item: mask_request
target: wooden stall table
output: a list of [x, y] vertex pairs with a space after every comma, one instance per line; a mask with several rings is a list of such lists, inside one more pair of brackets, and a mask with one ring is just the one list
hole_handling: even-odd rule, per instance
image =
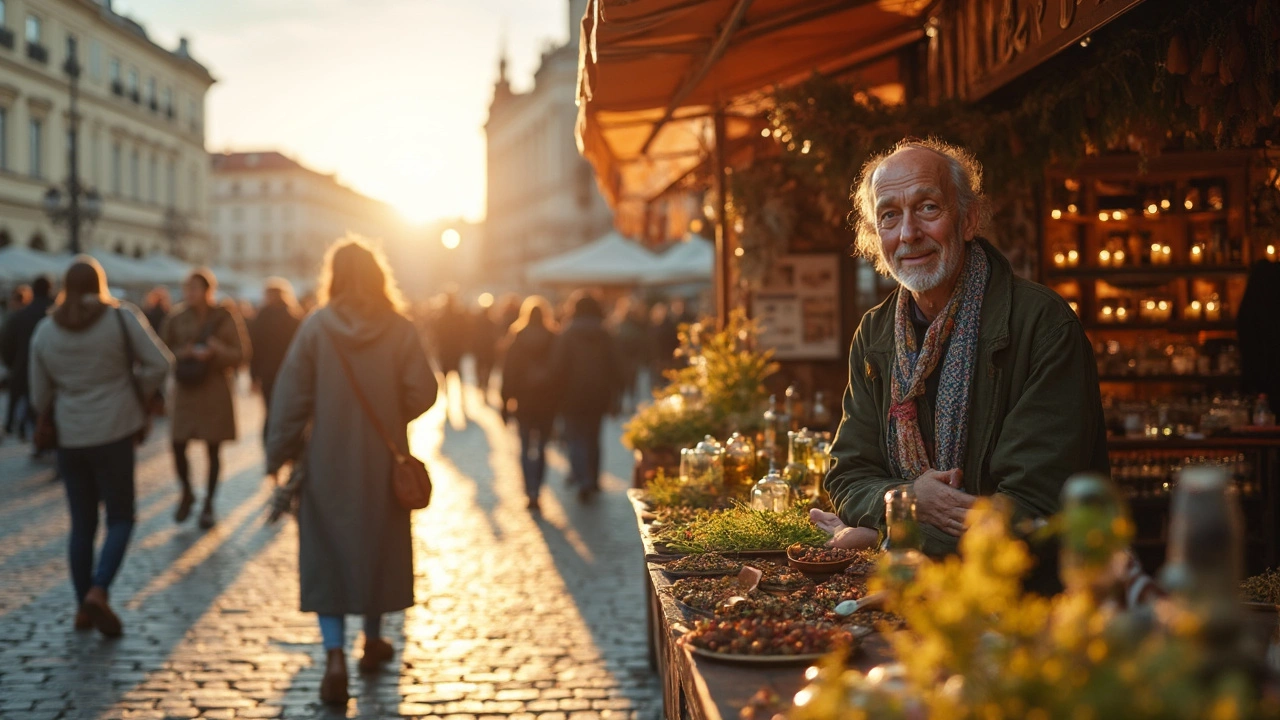
[[[649, 531], [649, 524], [655, 519], [641, 499], [641, 490], [628, 490], [636, 515], [645, 554], [648, 610], [649, 662], [661, 678], [665, 720], [736, 720], [753, 695], [762, 688], [770, 689], [784, 699], [789, 699], [805, 685], [805, 665], [752, 666], [727, 663], [696, 656], [675, 642], [686, 629], [692, 626], [695, 618], [687, 615], [665, 589], [673, 583], [661, 569], [662, 563], [674, 557], [656, 552]], [[892, 661], [890, 648], [882, 636], [876, 633], [861, 640], [851, 665], [864, 672], [877, 665]]]

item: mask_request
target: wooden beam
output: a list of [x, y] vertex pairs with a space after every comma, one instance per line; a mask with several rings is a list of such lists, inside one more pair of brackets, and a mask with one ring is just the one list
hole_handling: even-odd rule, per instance
[[641, 149], [640, 154], [646, 154], [657, 135], [692, 91], [703, 81], [726, 50], [734, 33], [742, 22], [753, 0], [738, 0], [722, 27], [714, 44], [698, 69], [687, 77], [670, 100], [662, 118], [655, 124]]

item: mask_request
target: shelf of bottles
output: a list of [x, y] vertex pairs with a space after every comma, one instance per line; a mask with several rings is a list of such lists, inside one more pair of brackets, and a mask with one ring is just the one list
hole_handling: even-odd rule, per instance
[[1069, 174], [1048, 175], [1041, 271], [1046, 282], [1068, 300], [1091, 332], [1111, 334], [1147, 331], [1192, 334], [1209, 332], [1228, 333], [1234, 329], [1234, 316], [1244, 291], [1249, 263], [1264, 256], [1276, 260], [1277, 246], [1250, 240], [1246, 220], [1249, 190], [1248, 160], [1237, 155], [1190, 154], [1170, 159], [1144, 175], [1113, 162], [1101, 169], [1084, 166]]

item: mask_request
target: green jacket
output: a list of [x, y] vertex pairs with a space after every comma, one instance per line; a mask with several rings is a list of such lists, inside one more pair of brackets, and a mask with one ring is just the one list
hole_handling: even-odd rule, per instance
[[[1093, 349], [1074, 311], [1051, 289], [1015, 276], [1007, 259], [985, 240], [978, 239], [990, 257], [991, 275], [983, 306], [969, 412], [967, 455], [963, 465], [963, 490], [974, 495], [1002, 494], [1014, 503], [1015, 519], [1048, 517], [1059, 510], [1061, 489], [1068, 476], [1090, 470], [1109, 475], [1104, 419]], [[898, 290], [864, 316], [851, 342], [849, 383], [843, 398], [843, 418], [830, 452], [835, 462], [824, 483], [839, 516], [849, 525], [884, 529], [884, 493], [909, 479], [894, 477], [887, 447], [887, 416], [890, 403], [890, 377], [894, 353], [894, 312]], [[924, 550], [932, 556], [955, 552], [957, 539], [930, 525], [923, 524]], [[921, 400], [920, 418], [932, 418], [935, 412]]]

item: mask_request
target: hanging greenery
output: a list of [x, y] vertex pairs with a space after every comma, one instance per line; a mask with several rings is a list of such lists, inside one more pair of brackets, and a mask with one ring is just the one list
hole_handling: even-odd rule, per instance
[[[776, 159], [733, 173], [730, 208], [741, 225], [744, 250], [758, 249], [765, 258], [802, 232], [801, 223], [820, 221], [830, 228], [847, 229], [851, 187], [866, 159], [906, 137], [932, 136], [970, 148], [984, 164], [988, 192], [995, 200], [995, 241], [1006, 249], [1031, 238], [1000, 236], [1010, 213], [1026, 215], [1027, 204], [1047, 165], [1069, 165], [1102, 152], [1135, 152], [1143, 159], [1167, 150], [1270, 146], [1280, 120], [1280, 4], [1269, 0], [1168, 0], [1143, 4], [1094, 34], [1087, 48], [1076, 47], [1052, 59], [1011, 86], [977, 104], [950, 100], [933, 105], [920, 101], [890, 106], [861, 88], [823, 76], [775, 93], [770, 135], [782, 150]], [[749, 264], [743, 274], [752, 278]]]

